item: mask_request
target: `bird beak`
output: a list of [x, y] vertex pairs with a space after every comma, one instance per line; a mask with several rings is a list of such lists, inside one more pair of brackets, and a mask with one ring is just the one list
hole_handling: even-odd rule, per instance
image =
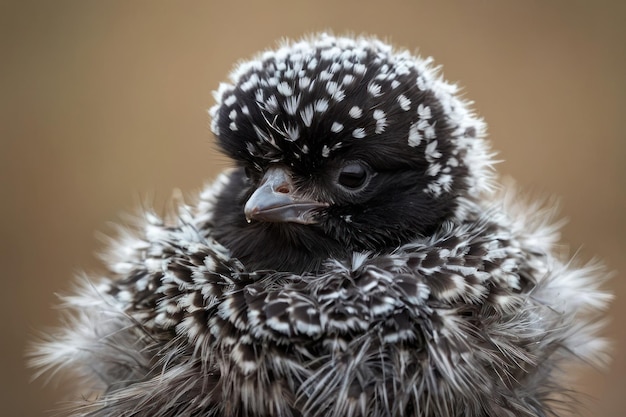
[[271, 167], [266, 172], [259, 186], [250, 197], [243, 208], [248, 223], [253, 220], [269, 222], [289, 222], [303, 224], [314, 224], [318, 222], [314, 219], [315, 210], [328, 206], [328, 204], [305, 198], [297, 193], [294, 187], [289, 174], [284, 167]]

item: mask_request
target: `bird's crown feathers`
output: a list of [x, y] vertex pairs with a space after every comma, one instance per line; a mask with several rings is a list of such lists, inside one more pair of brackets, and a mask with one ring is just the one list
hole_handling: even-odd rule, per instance
[[444, 81], [430, 58], [423, 59], [404, 50], [398, 50], [379, 40], [365, 37], [351, 38], [321, 34], [290, 43], [285, 43], [276, 49], [263, 52], [251, 60], [239, 64], [230, 76], [231, 83], [223, 83], [215, 93], [217, 103], [210, 111], [213, 119], [211, 127], [224, 151], [234, 159], [262, 171], [264, 163], [279, 162], [310, 173], [323, 168], [325, 162], [344, 153], [363, 154], [375, 159], [379, 155], [393, 155], [385, 160], [408, 164], [422, 171], [429, 179], [425, 191], [434, 196], [449, 192], [460, 194], [464, 190], [472, 196], [489, 189], [492, 181], [491, 154], [484, 139], [486, 125], [471, 110], [469, 104], [460, 98], [457, 86]]

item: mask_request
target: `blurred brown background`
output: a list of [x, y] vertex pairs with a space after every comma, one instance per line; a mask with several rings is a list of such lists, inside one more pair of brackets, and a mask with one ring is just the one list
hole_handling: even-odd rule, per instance
[[214, 152], [206, 111], [213, 102], [211, 93], [236, 62], [286, 36], [295, 37], [317, 30], [377, 34], [423, 55], [433, 55], [448, 79], [459, 81], [490, 125], [490, 135], [503, 163], [499, 165], [501, 173], [514, 177], [524, 188], [562, 196], [563, 214], [570, 220], [562, 235], [584, 260], [598, 254], [613, 269], [621, 272], [608, 284], [618, 296], [611, 310], [610, 336], [615, 340], [614, 362], [605, 374], [593, 370], [582, 375], [581, 386], [591, 397], [589, 416], [618, 417], [626, 416], [626, 330], [622, 318], [625, 313], [626, 229], [625, 215], [626, 151], [626, 3], [595, 1], [508, 2], [466, 1], [451, 2], [421, 1], [262, 1], [256, 2], [75, 1], [0, 1], [0, 261], [1, 269], [0, 416], [44, 416], [61, 397], [62, 387], [44, 386], [42, 381], [29, 382], [31, 372], [25, 368], [23, 357], [27, 342], [37, 330], [57, 323], [54, 292], [68, 290], [74, 273], [99, 269], [93, 253], [101, 247], [94, 231], [110, 232], [108, 221], [118, 221], [120, 213], [133, 210], [146, 197], [161, 209], [176, 187], [191, 195], [227, 163]]

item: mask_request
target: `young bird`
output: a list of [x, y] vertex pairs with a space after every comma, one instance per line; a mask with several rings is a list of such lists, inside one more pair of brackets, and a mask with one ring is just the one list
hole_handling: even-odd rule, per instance
[[606, 274], [598, 264], [578, 265], [557, 251], [558, 227], [552, 223], [552, 209], [498, 192], [484, 123], [460, 97], [457, 87], [443, 80], [431, 62], [371, 38], [336, 37], [324, 34], [281, 45], [239, 65], [216, 93], [211, 126], [222, 150], [235, 164], [202, 193], [196, 205], [181, 207], [177, 217], [168, 221], [148, 212], [136, 231], [122, 231], [107, 257], [108, 277], [88, 280], [65, 302], [75, 313], [64, 328], [39, 345], [33, 362], [42, 371], [66, 368], [83, 377], [83, 401], [68, 413], [72, 416], [221, 416], [323, 416], [327, 417], [438, 416], [548, 416], [574, 404], [564, 377], [570, 363], [602, 361], [604, 345], [597, 319], [611, 297], [599, 288]]

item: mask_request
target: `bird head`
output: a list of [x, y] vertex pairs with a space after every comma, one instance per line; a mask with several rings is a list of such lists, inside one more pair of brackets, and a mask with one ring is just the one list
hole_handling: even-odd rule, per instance
[[223, 152], [237, 165], [215, 206], [222, 221], [216, 227], [215, 236], [249, 267], [300, 272], [314, 269], [329, 257], [341, 257], [356, 251], [386, 252], [412, 240], [430, 235], [447, 221], [462, 221], [465, 205], [490, 187], [492, 178], [490, 153], [484, 138], [485, 125], [459, 96], [457, 87], [444, 81], [429, 59], [422, 59], [372, 38], [345, 38], [322, 34], [267, 51], [238, 66], [215, 94], [217, 103], [210, 111], [213, 131]]

